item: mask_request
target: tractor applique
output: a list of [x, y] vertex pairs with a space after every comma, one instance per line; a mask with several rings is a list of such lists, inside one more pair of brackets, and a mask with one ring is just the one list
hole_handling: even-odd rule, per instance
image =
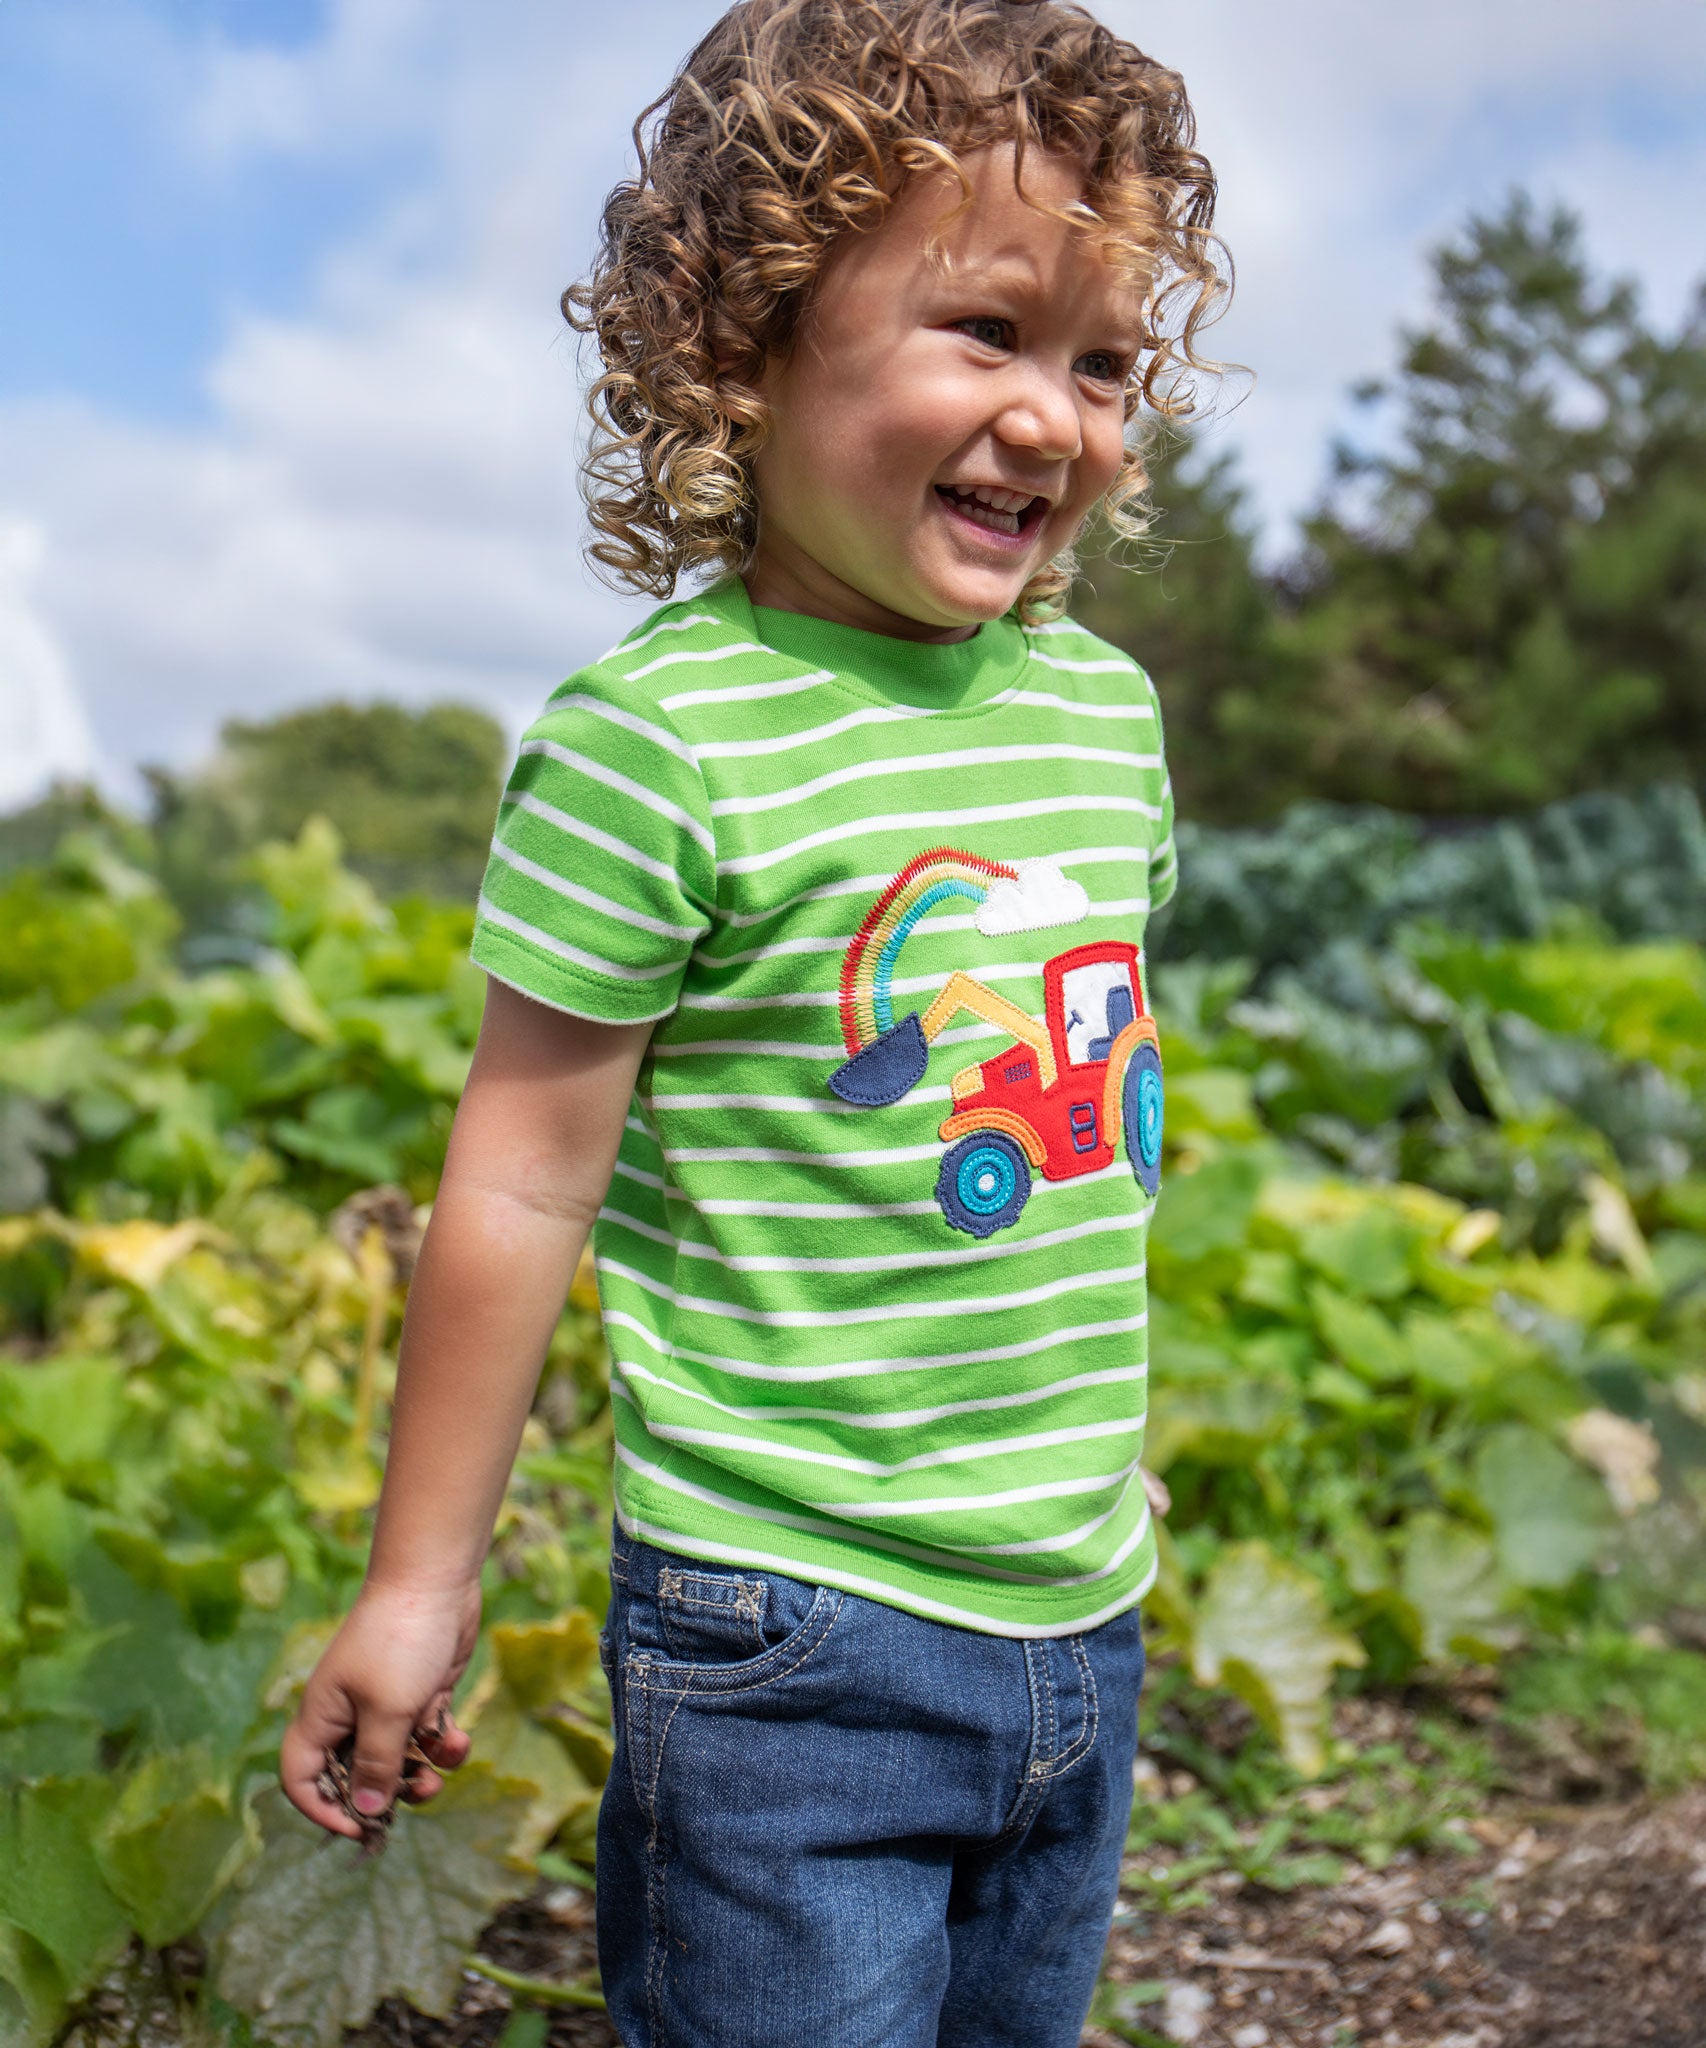
[[954, 972], [928, 1008], [885, 1024], [831, 1075], [828, 1086], [843, 1100], [868, 1108], [898, 1103], [925, 1074], [930, 1043], [964, 1010], [1011, 1033], [1007, 1048], [960, 1070], [951, 1081], [952, 1110], [938, 1128], [945, 1146], [934, 1193], [949, 1225], [982, 1240], [1015, 1223], [1030, 1196], [1034, 1171], [1059, 1182], [1110, 1166], [1122, 1128], [1135, 1177], [1151, 1197], [1159, 1190], [1164, 1085], [1157, 1029], [1144, 1004], [1138, 947], [1122, 940], [1082, 944], [1050, 959], [1044, 968], [1045, 1018], [1039, 1021], [969, 974]]

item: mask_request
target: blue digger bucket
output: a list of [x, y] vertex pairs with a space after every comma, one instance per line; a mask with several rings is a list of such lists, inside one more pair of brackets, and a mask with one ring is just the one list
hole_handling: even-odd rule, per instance
[[829, 1078], [829, 1088], [843, 1100], [857, 1106], [888, 1106], [902, 1099], [927, 1071], [929, 1049], [918, 1012], [911, 1012], [843, 1063]]

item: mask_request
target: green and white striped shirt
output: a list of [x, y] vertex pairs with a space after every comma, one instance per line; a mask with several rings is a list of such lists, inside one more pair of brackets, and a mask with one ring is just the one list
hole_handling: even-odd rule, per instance
[[500, 814], [472, 950], [482, 967], [534, 998], [592, 1020], [657, 1021], [594, 1242], [616, 1407], [617, 1513], [630, 1533], [689, 1554], [832, 1584], [950, 1623], [1013, 1636], [1055, 1636], [1091, 1626], [1139, 1600], [1155, 1576], [1155, 1543], [1139, 1471], [1146, 1403], [1145, 1235], [1159, 1172], [1162, 1072], [1138, 954], [1147, 915], [1175, 885], [1172, 809], [1154, 689], [1141, 667], [1068, 621], [1027, 630], [1008, 617], [951, 646], [910, 643], [752, 605], [736, 577], [660, 609], [613, 651], [563, 684], [525, 736]]

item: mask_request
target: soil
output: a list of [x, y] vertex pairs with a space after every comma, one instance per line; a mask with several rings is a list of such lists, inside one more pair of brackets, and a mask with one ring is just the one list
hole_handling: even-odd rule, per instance
[[1474, 1821], [1480, 1853], [1401, 1858], [1380, 1873], [1362, 1872], [1334, 1887], [1278, 1896], [1241, 1885], [1210, 1905], [1151, 1922], [1136, 1914], [1115, 1923], [1107, 1975], [1118, 1984], [1166, 1988], [1123, 2016], [1126, 2034], [1091, 2030], [1084, 2048], [1112, 2048], [1142, 2034], [1186, 2048], [1630, 2048], [1706, 2048], [1706, 1788], [1695, 1788], [1662, 1803], [1617, 1808], [1567, 1809]]

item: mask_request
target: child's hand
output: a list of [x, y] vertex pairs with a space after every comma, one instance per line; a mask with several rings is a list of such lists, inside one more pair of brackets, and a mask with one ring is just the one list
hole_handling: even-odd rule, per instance
[[282, 1741], [280, 1776], [284, 1792], [303, 1813], [329, 1831], [364, 1840], [364, 1830], [320, 1786], [328, 1752], [353, 1735], [349, 1791], [359, 1812], [376, 1817], [388, 1811], [400, 1789], [404, 1751], [412, 1734], [430, 1766], [416, 1769], [403, 1795], [413, 1804], [429, 1799], [443, 1788], [440, 1773], [462, 1764], [472, 1745], [450, 1716], [451, 1694], [475, 1647], [480, 1613], [480, 1587], [474, 1583], [438, 1594], [367, 1585], [308, 1680], [299, 1708]]

